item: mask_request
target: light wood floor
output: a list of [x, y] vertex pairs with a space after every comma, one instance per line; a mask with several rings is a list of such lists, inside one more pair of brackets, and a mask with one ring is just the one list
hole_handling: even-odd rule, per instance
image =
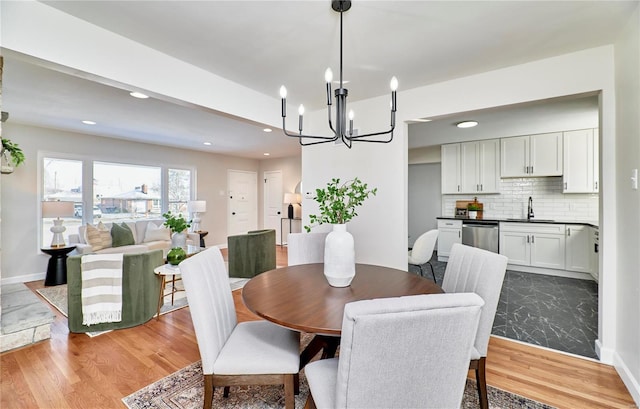
[[[57, 317], [52, 328], [52, 338], [34, 345], [0, 354], [1, 386], [0, 407], [4, 409], [25, 408], [124, 408], [121, 398], [198, 360], [199, 355], [188, 307], [130, 329], [114, 331], [94, 338], [81, 334], [69, 334], [66, 318], [56, 311]], [[487, 363], [488, 383], [493, 386], [561, 408], [632, 408], [636, 407], [614, 368], [588, 360], [557, 353], [499, 338], [491, 338]], [[234, 291], [234, 297], [239, 320], [257, 319], [243, 306], [240, 291]], [[286, 249], [278, 248], [278, 265], [286, 265]], [[32, 290], [43, 287], [43, 282], [27, 283]]]

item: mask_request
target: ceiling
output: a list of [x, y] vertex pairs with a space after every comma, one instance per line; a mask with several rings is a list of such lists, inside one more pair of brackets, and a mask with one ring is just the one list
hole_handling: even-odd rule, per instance
[[[443, 1], [354, 1], [352, 8], [344, 16], [344, 74], [351, 101], [387, 94], [390, 76], [396, 75], [400, 81], [399, 107], [403, 90], [562, 54], [613, 43], [617, 32], [638, 5], [638, 1], [495, 1], [491, 2]], [[321, 109], [325, 102], [324, 71], [329, 65], [337, 78], [339, 71], [339, 15], [331, 10], [328, 0], [316, 1], [46, 1], [45, 4], [274, 98], [274, 115], [279, 115], [278, 88], [284, 83], [289, 91], [288, 101], [293, 104], [304, 103], [307, 109]], [[276, 129], [270, 133], [263, 132], [264, 125], [217, 113], [201, 107], [155, 98], [140, 100], [130, 97], [127, 83], [115, 88], [77, 72], [67, 72], [4, 49], [5, 61], [3, 80], [2, 110], [10, 113], [9, 121], [110, 137], [175, 146], [252, 158], [262, 158], [265, 151], [276, 157], [295, 155], [300, 152], [296, 139], [288, 138]], [[94, 120], [98, 125], [88, 126], [80, 123], [85, 119]], [[412, 147], [424, 146], [429, 143], [411, 142]]]

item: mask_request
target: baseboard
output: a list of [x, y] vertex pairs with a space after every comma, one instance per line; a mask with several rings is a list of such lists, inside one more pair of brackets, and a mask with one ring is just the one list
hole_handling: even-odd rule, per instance
[[600, 357], [601, 362], [610, 365], [614, 365], [614, 350], [610, 348], [604, 348], [601, 343], [599, 339], [596, 339], [595, 344], [595, 351], [599, 358]]
[[11, 284], [22, 283], [34, 281], [44, 280], [46, 275], [46, 271], [41, 273], [36, 273], [14, 277], [4, 278], [0, 280], [0, 285]]
[[634, 378], [632, 373], [621, 358], [617, 352], [614, 355], [614, 366], [623, 382], [634, 400], [636, 405], [640, 407], [640, 380]]
[[571, 271], [534, 267], [518, 265], [508, 264], [506, 269], [510, 271], [515, 271], [538, 274], [561, 277], [581, 279], [585, 280], [594, 281], [594, 279], [592, 275], [588, 273], [575, 272]]

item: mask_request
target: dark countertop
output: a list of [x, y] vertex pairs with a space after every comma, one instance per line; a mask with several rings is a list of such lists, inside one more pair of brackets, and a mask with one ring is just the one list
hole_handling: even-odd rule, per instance
[[538, 224], [563, 224], [584, 225], [599, 228], [598, 223], [593, 221], [573, 221], [557, 219], [556, 220], [537, 218], [531, 220], [523, 219], [509, 218], [505, 218], [489, 217], [481, 219], [474, 219], [455, 217], [440, 216], [436, 219], [449, 220], [460, 220], [464, 222], [481, 222], [485, 221], [492, 222], [525, 223]]

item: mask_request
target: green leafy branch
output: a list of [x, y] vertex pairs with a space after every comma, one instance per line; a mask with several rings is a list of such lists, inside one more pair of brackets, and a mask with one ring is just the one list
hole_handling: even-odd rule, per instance
[[377, 193], [377, 188], [369, 189], [367, 184], [356, 178], [340, 185], [340, 179], [334, 178], [328, 183], [326, 189], [316, 189], [316, 194], [315, 201], [319, 203], [320, 215], [310, 215], [310, 226], [304, 226], [306, 231], [310, 232], [312, 226], [326, 223], [333, 224], [342, 224], [346, 223], [357, 216], [356, 207], [361, 206], [366, 198]]

